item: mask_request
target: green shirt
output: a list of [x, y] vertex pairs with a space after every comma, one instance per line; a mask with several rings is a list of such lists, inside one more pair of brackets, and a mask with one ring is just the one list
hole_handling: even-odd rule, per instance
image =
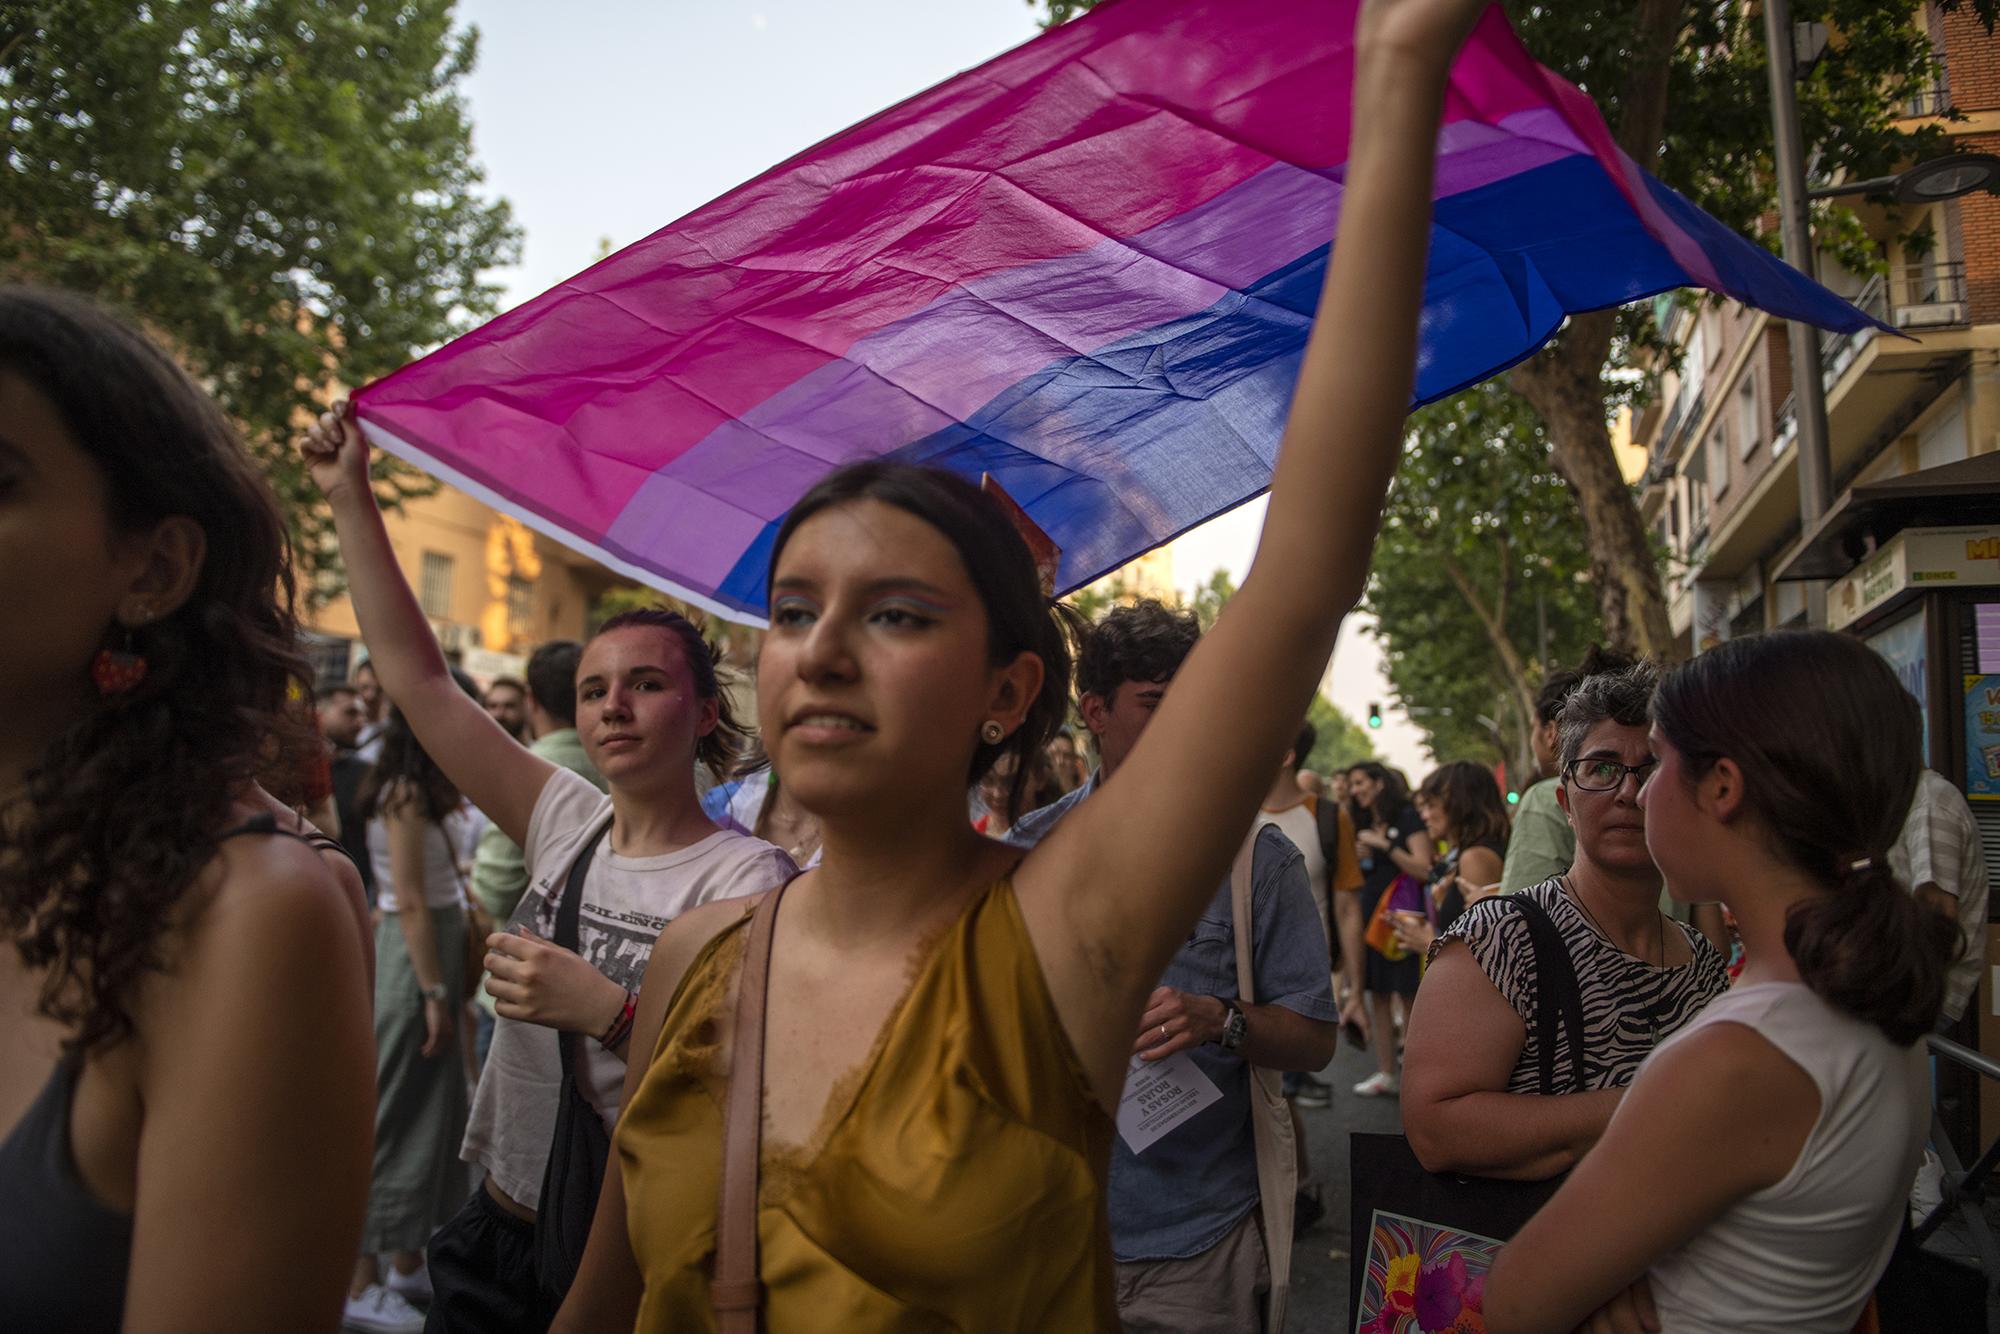
[[[506, 923], [529, 883], [522, 849], [496, 826], [489, 824], [478, 841], [470, 882], [471, 893], [499, 925]], [[553, 763], [578, 773], [603, 791], [607, 783], [595, 770], [586, 755], [576, 729], [568, 728], [551, 732], [532, 743], [529, 751]]]
[[1535, 784], [1524, 793], [1517, 808], [1503, 866], [1501, 892], [1510, 893], [1527, 888], [1568, 871], [1575, 859], [1575, 836], [1560, 807], [1557, 798], [1558, 778], [1547, 778]]

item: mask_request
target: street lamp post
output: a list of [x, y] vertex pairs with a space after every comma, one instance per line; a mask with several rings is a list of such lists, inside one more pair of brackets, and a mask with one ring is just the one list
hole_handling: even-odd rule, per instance
[[[1788, 0], [1765, 0], [1764, 9], [1774, 126], [1774, 144], [1784, 258], [1806, 276], [1813, 277], [1815, 268], [1807, 201], [1803, 142], [1794, 89], [1797, 68]], [[1802, 531], [1810, 532], [1831, 503], [1830, 468], [1827, 413], [1817, 329], [1807, 323], [1791, 321], [1788, 330], [1795, 412], [1799, 502]], [[1807, 584], [1808, 624], [1825, 625], [1826, 582], [1814, 579]]]
[[[1797, 58], [1788, 0], [1765, 0], [1764, 9], [1774, 129], [1774, 163], [1777, 176], [1783, 257], [1808, 278], [1816, 275], [1808, 201], [1857, 194], [1892, 194], [1907, 204], [1947, 199], [2000, 185], [2000, 159], [1988, 154], [1962, 153], [1918, 163], [1895, 176], [1807, 189], [1803, 143], [1795, 93]], [[1793, 385], [1801, 530], [1809, 534], [1832, 501], [1828, 417], [1817, 329], [1793, 320], [1788, 329]], [[1826, 581], [1810, 579], [1807, 583], [1808, 624], [1825, 626]]]

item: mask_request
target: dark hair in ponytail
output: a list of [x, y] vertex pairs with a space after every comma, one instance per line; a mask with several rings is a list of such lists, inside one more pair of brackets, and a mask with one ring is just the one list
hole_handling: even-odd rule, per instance
[[1825, 888], [1792, 908], [1784, 938], [1803, 981], [1831, 1005], [1879, 1028], [1899, 1046], [1915, 1042], [1934, 1027], [1942, 1005], [1947, 972], [1961, 941], [1956, 927], [1941, 911], [1918, 901], [1887, 867], [1887, 852], [1898, 837], [1921, 773], [1919, 708], [1885, 663], [1858, 640], [1825, 631], [1795, 631], [1728, 641], [1674, 670], [1660, 686], [1653, 705], [1655, 725], [1682, 758], [1688, 782], [1699, 781], [1726, 755], [1744, 774], [1744, 802], [1768, 834], [1774, 851]]
[[1044, 673], [1041, 687], [1021, 726], [997, 744], [977, 743], [966, 784], [976, 783], [1004, 753], [1018, 757], [1009, 795], [1009, 809], [1018, 809], [1034, 769], [1031, 762], [1067, 717], [1072, 660], [1071, 645], [1082, 623], [1074, 611], [1043, 596], [1035, 561], [1027, 543], [1000, 504], [967, 479], [945, 469], [877, 460], [843, 466], [822, 479], [792, 507], [774, 538], [766, 594], [784, 548], [805, 520], [828, 508], [870, 499], [903, 510], [934, 527], [956, 549], [985, 610], [988, 628], [989, 662], [998, 667], [1025, 651], [1040, 657]]

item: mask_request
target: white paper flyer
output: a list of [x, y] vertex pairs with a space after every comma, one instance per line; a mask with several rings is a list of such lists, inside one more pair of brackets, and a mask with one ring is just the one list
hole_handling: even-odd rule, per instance
[[1134, 1154], [1143, 1154], [1150, 1146], [1221, 1097], [1221, 1092], [1183, 1050], [1153, 1063], [1133, 1057], [1116, 1117], [1117, 1130]]

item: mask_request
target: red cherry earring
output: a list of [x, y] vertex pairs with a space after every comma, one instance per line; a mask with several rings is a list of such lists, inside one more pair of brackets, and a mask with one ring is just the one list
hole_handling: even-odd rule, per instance
[[128, 693], [142, 682], [147, 672], [147, 661], [136, 649], [134, 630], [128, 626], [123, 628], [122, 647], [118, 649], [106, 648], [100, 650], [91, 664], [91, 678], [100, 695], [108, 698]]

